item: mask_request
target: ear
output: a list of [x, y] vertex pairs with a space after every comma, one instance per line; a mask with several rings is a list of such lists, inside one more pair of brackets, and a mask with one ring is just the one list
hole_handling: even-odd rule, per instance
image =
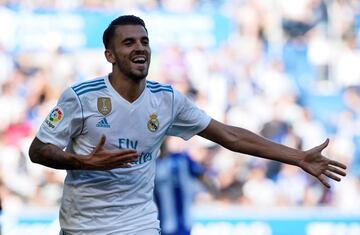
[[115, 57], [110, 49], [105, 49], [104, 54], [108, 62], [111, 62], [109, 63], [114, 64], [116, 62]]

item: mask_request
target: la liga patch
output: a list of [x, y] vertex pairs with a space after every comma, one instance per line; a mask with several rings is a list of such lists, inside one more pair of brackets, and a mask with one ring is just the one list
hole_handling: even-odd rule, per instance
[[50, 128], [54, 129], [60, 122], [63, 118], [64, 114], [62, 109], [60, 108], [62, 107], [57, 106], [52, 110], [45, 121], [45, 122]]

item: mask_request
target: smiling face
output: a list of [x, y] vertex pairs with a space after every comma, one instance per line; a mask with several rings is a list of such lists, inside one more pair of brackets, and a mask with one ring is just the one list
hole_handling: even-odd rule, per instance
[[148, 35], [144, 27], [140, 25], [118, 25], [115, 30], [115, 34], [110, 43], [109, 49], [105, 49], [105, 55], [108, 61], [113, 64], [113, 70], [124, 76], [137, 82], [143, 80], [147, 76], [150, 63], [151, 56], [151, 52], [149, 44], [149, 40]]

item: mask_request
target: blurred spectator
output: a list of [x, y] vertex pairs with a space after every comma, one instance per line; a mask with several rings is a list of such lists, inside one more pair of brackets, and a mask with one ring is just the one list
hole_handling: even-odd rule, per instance
[[309, 149], [314, 145], [312, 144], [320, 141], [321, 143], [326, 137], [325, 130], [323, 124], [319, 121], [313, 118], [310, 110], [304, 108], [302, 111], [302, 115], [294, 124], [294, 132], [302, 139], [302, 143], [303, 149]]
[[243, 188], [244, 180], [243, 180], [238, 176], [238, 172], [239, 168], [234, 166], [235, 167], [231, 167], [226, 171], [224, 171], [220, 173], [218, 178], [219, 182], [219, 185], [221, 189], [221, 193], [219, 199], [222, 202], [228, 204], [242, 204], [243, 202]]
[[340, 45], [339, 52], [336, 59], [336, 63], [334, 65], [335, 76], [335, 80], [339, 87], [347, 87], [359, 85], [360, 81], [360, 67], [358, 66], [360, 62], [360, 53], [356, 45], [356, 37], [355, 32], [350, 31], [343, 35], [343, 40]]
[[0, 70], [0, 85], [3, 85], [10, 77], [13, 71], [13, 65], [14, 67], [13, 61], [10, 55], [11, 54], [7, 52], [1, 42], [0, 40], [0, 63], [3, 65], [1, 69]]
[[276, 203], [276, 186], [273, 181], [266, 177], [266, 166], [265, 161], [257, 159], [251, 162], [249, 167], [250, 169], [250, 173], [243, 186], [243, 203], [250, 206], [261, 207], [263, 206], [270, 207], [274, 206]]
[[[281, 164], [281, 168], [276, 181], [277, 199], [277, 204], [283, 206], [287, 206], [291, 205], [298, 206], [302, 205], [304, 202], [304, 198], [305, 192], [308, 182], [306, 176], [299, 168], [289, 165]], [[289, 187], [290, 184], [293, 187]]]
[[161, 153], [157, 161], [157, 168], [155, 180], [155, 185], [154, 198], [159, 210], [160, 228], [161, 226], [161, 234], [168, 235], [190, 235], [192, 221], [190, 212], [194, 198], [195, 188], [195, 180], [199, 180], [212, 193], [216, 196], [218, 193], [218, 189], [213, 179], [208, 176], [207, 169], [202, 165], [191, 158], [185, 149], [181, 147], [184, 143], [176, 137], [170, 137], [162, 144]]

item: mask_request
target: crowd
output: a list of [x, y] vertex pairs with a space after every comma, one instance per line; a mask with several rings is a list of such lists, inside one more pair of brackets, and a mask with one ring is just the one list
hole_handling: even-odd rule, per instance
[[[196, 184], [195, 204], [214, 203], [221, 205], [236, 204], [250, 206], [305, 206], [309, 207], [328, 206], [346, 210], [360, 210], [360, 52], [360, 2], [356, 0], [310, 0], [296, 1], [276, 0], [272, 1], [250, 0], [188, 0], [184, 1], [166, 0], [108, 1], [90, 0], [30, 0], [26, 1], [1, 0], [0, 9], [25, 9], [50, 8], [54, 10], [76, 9], [105, 11], [109, 9], [139, 9], [145, 11], [156, 10], [186, 12], [210, 9], [218, 9], [231, 18], [234, 27], [230, 37], [218, 47], [209, 49], [200, 45], [185, 49], [175, 43], [155, 51], [148, 79], [171, 84], [188, 96], [214, 118], [238, 126], [243, 126], [268, 138], [301, 149], [308, 149], [330, 137], [331, 143], [324, 154], [347, 164], [349, 168], [347, 177], [328, 190], [297, 168], [235, 154], [197, 137], [178, 145], [194, 160], [206, 167], [206, 173], [219, 186], [221, 193], [215, 198], [205, 188]], [[103, 57], [103, 50], [67, 52], [62, 50], [61, 46], [44, 51], [13, 51], [3, 45], [0, 39], [0, 196], [3, 210], [18, 211], [26, 207], [53, 207], [59, 204], [65, 172], [43, 167], [30, 162], [27, 153], [30, 142], [47, 114], [54, 105], [61, 92], [70, 84], [105, 74], [111, 69]]]
[[19, 9], [17, 8], [32, 9], [39, 9], [72, 10], [78, 9], [87, 10], [97, 10], [106, 11], [116, 9], [139, 10], [137, 9], [146, 10], [156, 10], [163, 9], [167, 11], [178, 11], [176, 12], [192, 11], [196, 8], [200, 8], [208, 6], [218, 6], [225, 1], [221, 0], [185, 0], [181, 1], [171, 0], [121, 0], [123, 1], [115, 0], [31, 0], [27, 1], [15, 0], [2, 0], [0, 3], [9, 7]]

